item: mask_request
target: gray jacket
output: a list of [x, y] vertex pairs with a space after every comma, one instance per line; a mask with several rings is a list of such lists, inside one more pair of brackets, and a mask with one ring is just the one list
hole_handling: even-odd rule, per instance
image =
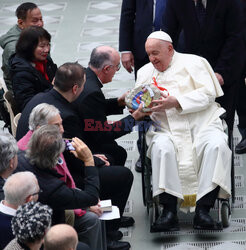
[[14, 54], [15, 52], [15, 47], [20, 35], [20, 34], [22, 30], [17, 26], [19, 25], [14, 25], [8, 32], [0, 37], [0, 46], [1, 46], [3, 50], [2, 59], [2, 68], [4, 75], [4, 79], [9, 90], [12, 90], [12, 83], [9, 76], [9, 63], [8, 63], [10, 56]]

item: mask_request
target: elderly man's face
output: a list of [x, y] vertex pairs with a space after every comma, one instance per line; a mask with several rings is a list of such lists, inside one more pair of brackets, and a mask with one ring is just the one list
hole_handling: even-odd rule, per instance
[[120, 56], [118, 52], [116, 51], [114, 51], [112, 57], [113, 57], [112, 64], [108, 65], [107, 69], [107, 73], [105, 81], [102, 83], [107, 83], [112, 82], [112, 80], [116, 72], [119, 70], [120, 66]]
[[18, 158], [16, 154], [13, 159], [12, 165], [13, 163], [12, 168], [13, 172], [17, 167], [18, 163]]
[[48, 122], [49, 125], [54, 125], [58, 126], [60, 133], [62, 134], [64, 133], [64, 129], [62, 123], [62, 119], [60, 115], [58, 113], [57, 115], [50, 119]]
[[147, 54], [148, 54], [149, 58], [150, 61], [157, 70], [161, 72], [165, 71], [168, 67], [171, 61], [173, 54], [173, 49], [172, 44], [158, 39], [150, 38], [148, 39], [147, 40], [145, 46]]

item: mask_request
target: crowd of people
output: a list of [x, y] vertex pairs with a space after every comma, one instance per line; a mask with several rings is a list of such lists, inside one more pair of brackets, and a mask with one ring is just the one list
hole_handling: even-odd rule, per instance
[[[195, 212], [193, 223], [194, 229], [219, 230], [218, 226], [209, 213], [217, 197], [228, 198], [231, 194], [231, 151], [228, 144], [221, 115], [226, 112], [226, 122], [229, 129], [229, 138], [232, 134], [235, 111], [236, 109], [239, 117], [239, 129], [243, 139], [236, 147], [236, 153], [246, 153], [246, 110], [245, 106], [246, 48], [245, 21], [242, 14], [246, 7], [245, 0], [158, 0], [145, 2], [141, 0], [123, 0], [121, 12], [119, 46], [120, 53], [110, 46], [98, 46], [92, 50], [87, 69], [76, 62], [66, 62], [58, 68], [51, 58], [50, 49], [51, 34], [43, 28], [42, 13], [36, 4], [28, 2], [21, 4], [16, 10], [17, 24], [0, 38], [0, 44], [3, 48], [2, 67], [5, 82], [14, 99], [13, 110], [21, 113], [15, 138], [8, 132], [0, 131], [0, 249], [42, 249], [127, 250], [131, 248], [130, 242], [121, 241], [123, 235], [119, 228], [134, 226], [134, 218], [123, 215], [133, 182], [133, 172], [124, 166], [127, 158], [127, 151], [117, 143], [116, 139], [131, 132], [133, 127], [148, 115], [153, 122], [146, 135], [148, 148], [147, 155], [152, 160], [152, 171], [153, 197], [157, 197], [163, 209], [153, 226], [153, 232], [179, 231], [178, 208], [184, 211]], [[126, 93], [117, 98], [106, 99], [102, 91], [103, 85], [113, 81], [114, 74], [121, 68], [120, 60], [128, 73], [135, 72], [136, 86], [147, 85], [155, 82], [161, 93], [161, 99], [151, 101], [150, 112], [144, 112], [142, 103], [136, 110], [130, 110], [129, 115], [113, 123], [108, 122], [107, 115], [122, 114], [126, 105], [125, 101]], [[99, 219], [103, 212], [100, 206], [100, 200], [110, 199], [113, 205], [119, 208], [120, 218], [104, 221]], [[136, 171], [143, 171], [139, 160], [136, 165]], [[3, 117], [7, 117], [3, 104], [0, 110]]]

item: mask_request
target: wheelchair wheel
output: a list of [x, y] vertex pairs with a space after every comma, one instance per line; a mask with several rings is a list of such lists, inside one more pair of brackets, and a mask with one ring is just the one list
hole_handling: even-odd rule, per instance
[[221, 218], [224, 229], [225, 228], [229, 226], [230, 222], [231, 215], [230, 206], [229, 202], [225, 201], [223, 201], [221, 207]]
[[150, 228], [157, 219], [159, 216], [159, 208], [158, 204], [154, 201], [153, 200], [152, 206], [149, 207], [149, 216]]

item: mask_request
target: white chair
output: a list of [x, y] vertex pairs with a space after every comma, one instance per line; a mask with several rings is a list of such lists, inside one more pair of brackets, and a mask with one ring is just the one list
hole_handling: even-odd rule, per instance
[[[16, 131], [18, 124], [18, 122], [21, 116], [21, 113], [18, 113], [14, 118], [13, 120], [14, 126], [15, 131]], [[17, 133], [15, 133], [15, 134], [16, 134]]]
[[15, 101], [13, 95], [10, 91], [7, 90], [4, 94], [3, 97], [6, 103], [7, 108], [10, 115], [11, 129], [13, 135], [15, 138], [16, 132], [16, 127], [14, 125], [14, 116], [15, 118], [14, 112], [12, 108], [14, 105]]
[[3, 78], [1, 76], [0, 81], [0, 89], [3, 88], [4, 92], [7, 92], [8, 90], [5, 82]]

